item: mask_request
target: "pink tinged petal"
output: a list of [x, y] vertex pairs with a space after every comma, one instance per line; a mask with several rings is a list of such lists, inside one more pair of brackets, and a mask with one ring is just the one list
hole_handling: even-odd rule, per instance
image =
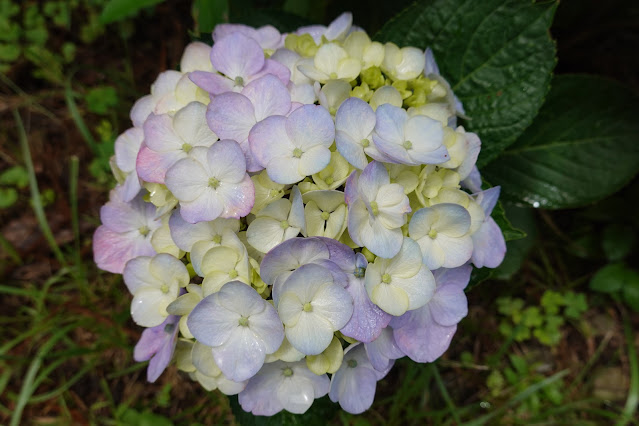
[[159, 288], [143, 287], [136, 292], [131, 303], [131, 316], [135, 323], [144, 327], [153, 327], [162, 323], [168, 315], [165, 307], [175, 299], [174, 295], [164, 293]]
[[257, 162], [263, 167], [267, 167], [269, 163], [273, 158], [280, 157], [291, 157], [295, 146], [290, 140], [287, 133], [285, 124], [287, 119], [283, 116], [271, 116], [256, 124], [251, 130], [249, 134], [249, 140], [251, 151]]
[[152, 256], [156, 253], [150, 242], [150, 238], [146, 238], [137, 231], [122, 233], [113, 232], [103, 225], [97, 228], [93, 238], [93, 244], [94, 260], [98, 267], [106, 271], [114, 273], [122, 273], [127, 262], [132, 259], [139, 256]]
[[133, 106], [130, 112], [130, 118], [135, 128], [142, 128], [143, 125], [148, 116], [150, 115], [153, 110], [155, 106], [155, 100], [152, 95], [149, 94], [137, 100]]
[[223, 205], [224, 209], [220, 216], [223, 218], [233, 218], [238, 219], [247, 216], [253, 207], [255, 200], [255, 191], [253, 182], [246, 173], [244, 179], [240, 182], [236, 184], [231, 184], [221, 183], [217, 190], [217, 194]]
[[272, 75], [279, 79], [282, 84], [286, 85], [290, 82], [291, 73], [289, 69], [284, 65], [274, 60], [270, 59], [266, 59], [264, 62], [264, 66], [258, 73], [254, 74], [250, 80], [256, 79], [262, 77], [266, 75]]
[[472, 236], [473, 247], [472, 262], [476, 267], [484, 267], [495, 268], [500, 265], [504, 258], [506, 253], [506, 244], [500, 228], [492, 218], [488, 217], [486, 221], [481, 226]]
[[257, 373], [264, 363], [265, 357], [265, 348], [263, 342], [247, 327], [238, 326], [228, 338], [228, 340], [221, 345], [212, 348], [213, 355], [216, 363], [225, 376], [232, 381], [239, 382], [250, 379]]
[[173, 125], [173, 119], [167, 114], [151, 114], [145, 122], [143, 127], [144, 131], [144, 135], [145, 145], [152, 150], [158, 152], [164, 152], [177, 150], [181, 149], [183, 143], [175, 132]]
[[432, 362], [441, 356], [448, 348], [457, 327], [456, 325], [450, 326], [443, 326], [436, 323], [431, 317], [427, 306], [420, 309], [425, 309], [426, 318], [419, 324], [414, 324], [409, 321], [405, 326], [394, 330], [394, 335], [398, 346], [408, 357], [417, 362]]
[[439, 324], [443, 326], [451, 326], [460, 322], [468, 314], [468, 305], [466, 296], [462, 288], [452, 285], [444, 285], [437, 288], [435, 295], [428, 305], [433, 319]]
[[232, 91], [234, 85], [233, 81], [218, 74], [205, 71], [194, 71], [189, 73], [189, 77], [194, 84], [212, 95], [218, 95], [227, 92]]
[[379, 337], [372, 342], [364, 345], [366, 353], [371, 364], [377, 371], [387, 371], [389, 368], [393, 360], [401, 358], [405, 355], [396, 344], [392, 329], [389, 327], [381, 331]]
[[325, 168], [329, 164], [331, 156], [331, 151], [325, 146], [320, 145], [314, 147], [303, 153], [299, 160], [298, 171], [301, 176], [308, 176], [319, 172]]
[[335, 127], [330, 113], [322, 107], [318, 105], [304, 105], [293, 112], [288, 118], [285, 123], [286, 131], [293, 144], [304, 152], [315, 146], [320, 145], [329, 148], [334, 141], [335, 133]]
[[180, 155], [180, 151], [176, 151], [161, 153], [159, 153], [150, 149], [143, 144], [138, 154], [136, 162], [136, 171], [140, 178], [147, 182], [159, 183], [164, 184], [166, 171], [177, 161], [186, 156], [185, 154]]
[[272, 115], [285, 115], [290, 111], [291, 105], [290, 95], [285, 85], [275, 76], [269, 74], [254, 80], [250, 83], [242, 90], [242, 94], [248, 98], [254, 107], [256, 121], [260, 121]]
[[242, 94], [231, 92], [227, 92], [214, 97], [207, 108], [206, 117], [210, 128], [222, 139], [229, 139], [241, 142], [248, 139], [249, 132], [256, 122], [255, 113], [254, 108], [249, 98]]
[[361, 174], [358, 181], [357, 188], [360, 195], [364, 198], [365, 202], [369, 203], [376, 200], [378, 192], [382, 186], [390, 184], [390, 180], [387, 169], [385, 167], [381, 162], [373, 161], [368, 164]]
[[144, 203], [140, 197], [127, 203], [122, 202], [122, 197], [121, 187], [118, 187], [118, 199], [113, 199], [100, 208], [100, 218], [103, 224], [112, 231], [122, 233], [132, 231], [137, 231], [142, 227], [146, 225], [146, 219], [143, 212], [144, 207]]
[[116, 165], [124, 172], [129, 173], [135, 171], [137, 156], [144, 137], [144, 132], [139, 128], [134, 127], [121, 134], [115, 141], [115, 149]]
[[286, 336], [290, 343], [299, 351], [307, 355], [317, 355], [324, 351], [328, 346], [332, 340], [334, 331], [332, 324], [325, 318], [321, 315], [313, 312], [302, 312], [296, 324], [290, 327], [285, 327]]
[[263, 67], [265, 62], [263, 50], [256, 41], [238, 32], [234, 32], [221, 39], [214, 44], [211, 50], [211, 62], [214, 68], [233, 80], [239, 77], [246, 79], [260, 71]]
[[191, 102], [183, 108], [178, 111], [173, 118], [173, 126], [176, 133], [181, 138], [181, 142], [185, 142], [193, 146], [200, 146], [209, 147], [219, 139], [210, 129], [205, 118], [207, 110], [207, 106], [199, 102]]
[[221, 306], [217, 300], [217, 295], [216, 293], [203, 298], [188, 316], [187, 325], [190, 331], [197, 340], [208, 346], [219, 346], [226, 342], [239, 327], [239, 323], [240, 315]]
[[[210, 177], [206, 172], [205, 168], [197, 160], [190, 158], [186, 158], [177, 162], [167, 171], [165, 180], [168, 188], [178, 200], [189, 202], [202, 198], [207, 193], [208, 187], [208, 182]], [[183, 209], [181, 213], [184, 219], [191, 221], [187, 218], [187, 214]]]
[[346, 289], [353, 299], [354, 310], [352, 315], [348, 322], [340, 331], [344, 335], [355, 339], [362, 342], [370, 342], [376, 339], [379, 335], [384, 327], [386, 327], [391, 320], [391, 316], [372, 303], [369, 298], [364, 285], [363, 280], [352, 278]]
[[232, 140], [222, 140], [210, 147], [207, 153], [207, 165], [211, 177], [217, 178], [220, 182], [227, 183], [238, 183], [242, 181], [247, 177], [246, 170], [246, 163], [244, 155], [241, 148], [238, 143]]

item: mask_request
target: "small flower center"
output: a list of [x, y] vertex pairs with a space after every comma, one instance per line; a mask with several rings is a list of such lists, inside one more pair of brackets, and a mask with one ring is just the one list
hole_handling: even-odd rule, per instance
[[239, 274], [238, 273], [234, 268], [233, 270], [229, 271], [229, 278], [233, 279], [237, 277], [238, 277]]
[[300, 158], [301, 157], [303, 153], [301, 149], [299, 148], [295, 148], [293, 152], [293, 156], [296, 158]]
[[310, 312], [314, 309], [313, 308], [310, 302], [308, 302], [304, 304], [303, 307], [304, 312]]
[[413, 145], [411, 141], [406, 141], [403, 143], [403, 147], [407, 150], [408, 150], [412, 149]]
[[166, 294], [167, 293], [169, 292], [169, 285], [167, 284], [163, 284], [160, 288], [161, 291]]
[[182, 150], [187, 153], [189, 153], [193, 147], [189, 144], [188, 143], [184, 143], [182, 146]]
[[353, 368], [357, 367], [358, 362], [354, 359], [350, 359], [347, 363], [347, 365], [349, 368]]
[[282, 372], [283, 376], [288, 377], [290, 377], [294, 375], [293, 370], [289, 367], [287, 367], [281, 371], [284, 371]]
[[434, 228], [431, 228], [428, 234], [428, 235], [431, 239], [435, 239], [437, 237], [438, 233]]
[[239, 320], [238, 319], [238, 324], [243, 327], [248, 327], [249, 323], [249, 319], [247, 317], [241, 316]]
[[150, 230], [147, 226], [143, 226], [139, 228], [139, 231], [142, 236], [147, 236], [149, 234]]
[[372, 201], [370, 204], [372, 212], [373, 215], [375, 216], [379, 214], [379, 210], [378, 205], [376, 201]]
[[337, 73], [335, 72], [331, 72], [330, 75], [330, 79], [337, 79], [338, 77]]
[[220, 182], [217, 178], [213, 177], [211, 177], [208, 182], [208, 186], [214, 188], [212, 189], [216, 189], [219, 187], [220, 183]]
[[365, 271], [367, 270], [363, 267], [358, 267], [357, 269], [356, 267], [354, 274], [356, 278], [363, 278], [365, 275]]
[[370, 144], [370, 143], [369, 139], [362, 139], [361, 141], [361, 145], [365, 148], [369, 146]]
[[326, 221], [329, 220], [330, 216], [330, 213], [328, 212], [322, 212], [321, 215], [322, 220]]
[[215, 235], [212, 239], [212, 241], [216, 244], [221, 244], [222, 238], [222, 236], [220, 235]]
[[330, 185], [334, 183], [334, 178], [331, 176], [330, 176], [325, 179], [325, 183], [328, 185]]
[[382, 282], [386, 284], [390, 284], [391, 282], [391, 276], [387, 273], [385, 273], [382, 277]]
[[283, 229], [285, 229], [289, 227], [289, 225], [288, 221], [284, 220], [280, 222], [280, 227]]
[[235, 78], [235, 85], [239, 87], [243, 87], [244, 85], [244, 79], [240, 76], [239, 76]]

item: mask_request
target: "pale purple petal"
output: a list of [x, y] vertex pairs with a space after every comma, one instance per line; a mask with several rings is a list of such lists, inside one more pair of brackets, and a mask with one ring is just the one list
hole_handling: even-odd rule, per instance
[[368, 294], [365, 288], [363, 279], [357, 279], [353, 276], [349, 281], [349, 285], [346, 289], [353, 299], [354, 305], [353, 313], [348, 323], [339, 331], [344, 335], [355, 339], [362, 342], [371, 342], [378, 338], [381, 332], [388, 324], [392, 317], [370, 301]]
[[474, 165], [470, 173], [461, 183], [462, 187], [468, 189], [474, 193], [481, 191], [482, 182], [480, 174], [478, 169], [476, 165]]
[[217, 177], [221, 182], [238, 183], [242, 181], [246, 175], [246, 163], [244, 155], [238, 143], [232, 140], [221, 140], [209, 148], [207, 154], [207, 165], [212, 177]]
[[[184, 158], [176, 163], [167, 171], [165, 179], [167, 187], [178, 200], [190, 202], [197, 200], [203, 196], [208, 190], [208, 182], [209, 176], [203, 166], [196, 160], [192, 158]], [[182, 211], [182, 216], [186, 219], [185, 211]]]
[[190, 80], [199, 87], [211, 94], [216, 95], [230, 91], [233, 89], [233, 81], [218, 74], [205, 71], [192, 71], [189, 75]]
[[255, 112], [250, 100], [242, 94], [233, 92], [227, 92], [214, 97], [207, 108], [206, 117], [210, 128], [222, 139], [229, 139], [241, 142], [247, 139], [250, 131], [257, 121], [255, 117]]
[[223, 344], [212, 348], [213, 355], [216, 363], [225, 376], [232, 381], [239, 382], [249, 379], [257, 373], [263, 364], [265, 359], [265, 349], [263, 341], [256, 336], [248, 327], [244, 327], [238, 326]]
[[134, 359], [138, 362], [150, 360], [147, 371], [147, 380], [152, 383], [155, 382], [171, 361], [177, 340], [177, 323], [180, 317], [171, 315], [167, 317], [163, 323], [155, 327], [145, 329], [134, 349]]
[[505, 256], [506, 250], [506, 245], [505, 240], [500, 228], [496, 223], [489, 215], [486, 220], [476, 232], [471, 236], [473, 243], [473, 253], [471, 259], [472, 263], [477, 267], [484, 267], [495, 268], [501, 264]]
[[381, 186], [390, 184], [388, 172], [383, 163], [377, 161], [373, 161], [368, 164], [359, 177], [357, 188], [359, 193], [364, 199], [368, 203], [375, 200]]
[[428, 304], [433, 318], [437, 323], [443, 326], [451, 326], [460, 322], [468, 314], [468, 306], [465, 294], [462, 288], [452, 285], [443, 285], [438, 287], [435, 294], [432, 299]]
[[291, 142], [286, 132], [286, 117], [282, 116], [271, 116], [260, 122], [253, 127], [249, 134], [249, 140], [251, 151], [254, 157], [262, 167], [267, 167], [270, 161], [276, 157], [283, 157], [288, 155], [292, 157], [292, 153], [295, 147]]
[[266, 75], [272, 75], [276, 77], [286, 86], [289, 82], [291, 74], [289, 69], [284, 65], [274, 60], [270, 59], [266, 59], [264, 62], [264, 67], [257, 73], [252, 76], [249, 80], [257, 79]]
[[393, 331], [389, 326], [380, 333], [379, 337], [372, 342], [364, 344], [366, 353], [373, 367], [380, 372], [388, 371], [392, 364], [393, 360], [401, 358], [405, 355], [397, 345], [394, 336]]
[[245, 87], [241, 93], [249, 99], [253, 105], [255, 112], [256, 121], [260, 121], [269, 116], [274, 115], [285, 115], [291, 110], [291, 102], [289, 93], [285, 85], [276, 77], [270, 74], [268, 74], [258, 79], [254, 80]]
[[209, 346], [218, 346], [226, 342], [239, 326], [240, 314], [236, 313], [225, 308], [217, 302], [217, 294], [215, 293], [202, 299], [191, 312], [188, 317], [187, 324], [190, 331], [197, 340]]
[[486, 217], [490, 216], [494, 208], [497, 203], [500, 193], [500, 185], [492, 188], [473, 194], [473, 196], [477, 202], [481, 207], [485, 213]]
[[223, 218], [231, 218], [238, 219], [247, 216], [253, 207], [255, 200], [255, 188], [253, 182], [246, 173], [244, 177], [239, 183], [232, 185], [221, 183], [217, 191], [218, 197], [222, 202], [224, 207], [223, 211], [219, 216]]
[[233, 80], [239, 77], [246, 79], [260, 71], [264, 65], [264, 54], [262, 49], [256, 41], [238, 32], [234, 32], [222, 38], [213, 45], [211, 52], [211, 62], [214, 68]]
[[115, 150], [116, 164], [121, 171], [128, 173], [135, 172], [137, 156], [144, 137], [144, 133], [142, 129], [133, 127], [127, 130], [118, 137], [115, 142]]
[[138, 154], [136, 169], [140, 178], [147, 182], [159, 183], [164, 184], [166, 171], [181, 158], [175, 151], [160, 153], [154, 151], [150, 149], [143, 144]]
[[352, 345], [345, 351], [343, 363], [340, 368], [332, 377], [329, 393], [329, 398], [334, 402], [339, 402], [342, 409], [352, 414], [359, 414], [370, 408], [373, 402], [375, 394], [378, 376], [374, 369], [368, 361], [365, 354], [363, 345]]
[[304, 105], [293, 112], [288, 118], [285, 123], [286, 131], [293, 144], [305, 151], [317, 145], [321, 145], [327, 148], [332, 144], [335, 134], [335, 129], [331, 115], [322, 107], [318, 105]]
[[440, 75], [440, 72], [434, 57], [432, 50], [428, 47], [425, 51], [425, 62], [424, 75], [428, 76], [432, 74], [436, 75]]

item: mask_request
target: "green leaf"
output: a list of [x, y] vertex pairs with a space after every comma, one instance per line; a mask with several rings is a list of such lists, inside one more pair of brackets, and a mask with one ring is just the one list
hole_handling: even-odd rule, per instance
[[501, 201], [498, 201], [491, 215], [500, 228], [504, 236], [505, 241], [519, 240], [526, 237], [526, 232], [523, 231], [514, 227], [506, 216], [505, 210]]
[[0, 208], [7, 208], [11, 206], [16, 202], [18, 198], [18, 194], [15, 188], [6, 188], [0, 187]]
[[230, 405], [233, 413], [238, 424], [242, 426], [291, 426], [295, 425], [306, 426], [323, 426], [329, 423], [335, 416], [339, 408], [337, 404], [331, 402], [327, 395], [322, 398], [316, 399], [306, 413], [302, 414], [294, 414], [284, 410], [270, 417], [258, 416], [245, 412], [241, 407], [236, 396], [229, 396]]
[[628, 285], [639, 280], [639, 274], [620, 263], [616, 263], [607, 265], [600, 269], [593, 277], [590, 282], [590, 289], [604, 293], [614, 293], [622, 290], [624, 286]]
[[632, 309], [636, 312], [639, 312], [639, 275], [635, 271], [633, 279], [628, 280], [623, 288], [623, 299], [626, 304]]
[[103, 86], [101, 87], [96, 87], [89, 90], [85, 98], [89, 110], [94, 113], [103, 115], [108, 113], [113, 108], [117, 105], [118, 101], [117, 90], [111, 86]]
[[100, 16], [100, 21], [103, 25], [122, 20], [137, 13], [141, 9], [155, 5], [162, 2], [164, 0], [110, 0], [105, 6]]
[[15, 186], [19, 188], [25, 188], [29, 183], [29, 179], [28, 174], [25, 168], [21, 166], [14, 166], [7, 169], [0, 174], [0, 185]]
[[556, 7], [556, 2], [537, 2], [517, 0], [434, 0], [415, 3], [386, 24], [375, 37], [379, 41], [391, 41], [401, 46], [431, 47], [442, 75], [450, 84], [456, 95], [462, 102], [469, 120], [464, 123], [467, 129], [479, 134], [482, 141], [482, 149], [478, 162], [480, 167], [497, 157], [502, 150], [512, 144], [532, 122], [542, 104], [549, 87], [552, 70], [555, 64], [555, 47], [549, 35], [549, 30]]
[[620, 224], [611, 224], [604, 229], [603, 234], [602, 246], [607, 258], [611, 261], [620, 261], [630, 253], [636, 241], [636, 232], [632, 227]]
[[206, 33], [208, 37], [215, 26], [220, 23], [228, 22], [229, 18], [229, 0], [195, 0], [193, 3], [192, 12], [196, 27], [196, 34]]
[[494, 277], [503, 280], [508, 280], [519, 271], [523, 262], [534, 245], [536, 240], [537, 231], [534, 213], [533, 209], [528, 207], [522, 208], [510, 204], [506, 206], [508, 211], [508, 217], [512, 223], [513, 227], [518, 230], [520, 229], [525, 232], [526, 236], [522, 239], [506, 241], [506, 255], [501, 265], [494, 269]]
[[532, 125], [515, 144], [502, 153], [498, 160], [483, 170], [483, 175], [493, 183], [501, 185], [504, 199], [550, 209], [575, 207], [594, 202], [612, 194], [626, 184], [639, 170], [639, 144], [637, 138], [639, 131], [639, 101], [630, 89], [612, 81], [597, 77], [572, 75], [556, 77], [546, 103]]

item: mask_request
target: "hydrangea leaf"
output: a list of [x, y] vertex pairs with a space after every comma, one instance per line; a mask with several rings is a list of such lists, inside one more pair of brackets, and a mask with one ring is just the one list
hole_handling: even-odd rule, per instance
[[555, 64], [555, 46], [549, 35], [549, 30], [556, 7], [557, 2], [536, 2], [516, 0], [489, 0], [478, 2], [466, 0], [438, 0], [434, 1], [420, 1], [409, 7], [386, 24], [374, 38], [379, 41], [391, 41], [401, 46], [431, 47], [442, 75], [447, 79], [455, 93], [464, 106], [466, 114], [470, 119], [463, 123], [468, 130], [478, 133], [482, 141], [482, 150], [477, 163], [480, 167], [495, 159], [501, 151], [513, 143], [517, 138], [532, 122], [543, 102], [550, 85], [551, 72]]
[[502, 186], [502, 196], [507, 200], [548, 209], [571, 208], [594, 202], [614, 193], [629, 181], [639, 170], [639, 146], [636, 142], [636, 136], [639, 132], [637, 97], [627, 88], [620, 84], [598, 77], [574, 75], [556, 76], [546, 103], [533, 124], [519, 139], [516, 143], [503, 152], [498, 161], [481, 171], [484, 177], [491, 182]]

